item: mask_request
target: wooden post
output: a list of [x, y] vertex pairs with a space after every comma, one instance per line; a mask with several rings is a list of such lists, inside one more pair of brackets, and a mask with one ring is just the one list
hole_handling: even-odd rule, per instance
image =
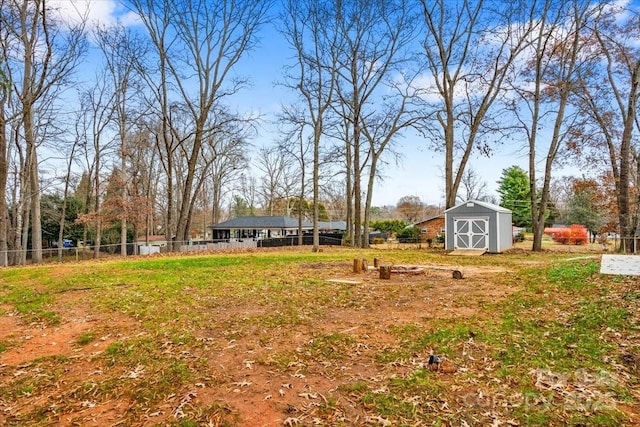
[[380, 267], [380, 259], [378, 258], [374, 258], [374, 267], [376, 268]]
[[362, 273], [362, 263], [360, 259], [354, 259], [353, 262], [353, 273]]
[[379, 268], [380, 275], [380, 279], [388, 280], [391, 279], [391, 274], [392, 266], [390, 265], [381, 265]]
[[361, 265], [362, 271], [366, 273], [368, 270], [368, 263], [366, 259], [361, 259]]

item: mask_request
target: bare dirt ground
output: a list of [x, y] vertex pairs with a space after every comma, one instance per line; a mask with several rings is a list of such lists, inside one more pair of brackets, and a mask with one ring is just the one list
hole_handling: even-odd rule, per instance
[[[505, 268], [459, 267], [464, 273], [464, 280], [454, 280], [449, 269], [426, 269], [424, 274], [393, 274], [392, 280], [380, 280], [377, 270], [353, 275], [350, 264], [306, 265], [323, 278], [356, 282], [345, 284], [349, 302], [327, 307], [321, 314], [292, 327], [265, 327], [251, 322], [252, 315], [270, 312], [269, 306], [220, 307], [211, 318], [216, 325], [235, 325], [243, 330], [237, 333], [217, 327], [201, 332], [198, 338], [206, 343], [203, 349], [178, 348], [170, 343], [156, 343], [185, 360], [205, 358], [210, 369], [187, 390], [179, 390], [163, 398], [163, 404], [142, 416], [137, 425], [159, 425], [180, 418], [180, 413], [196, 406], [219, 405], [224, 409], [208, 421], [211, 425], [274, 426], [290, 425], [362, 425], [375, 422], [366, 415], [344, 386], [360, 381], [382, 385], [388, 379], [425, 364], [431, 353], [438, 352], [438, 348], [426, 349], [409, 360], [391, 366], [377, 361], [375, 355], [399, 345], [392, 329], [407, 325], [431, 331], [452, 319], [467, 318], [480, 314], [483, 304], [500, 300], [513, 292], [514, 288], [491, 279], [497, 274], [510, 274]], [[11, 342], [13, 346], [0, 354], [0, 384], [8, 384], [25, 376], [52, 375], [43, 371], [40, 363], [44, 359], [69, 358], [75, 363], [66, 364], [63, 372], [57, 372], [46, 392], [31, 396], [27, 388], [13, 403], [3, 399], [0, 408], [0, 420], [10, 424], [36, 406], [46, 406], [55, 417], [55, 423], [62, 426], [127, 425], [122, 417], [130, 409], [131, 399], [124, 395], [101, 401], [91, 400], [91, 390], [82, 390], [83, 401], [71, 404], [80, 388], [95, 387], [96, 393], [104, 381], [145, 378], [143, 367], [130, 366], [123, 372], [113, 372], [97, 358], [113, 341], [145, 333], [144, 326], [116, 313], [94, 313], [85, 302], [85, 292], [67, 292], [56, 301], [59, 310], [65, 312], [62, 323], [54, 327], [25, 323], [6, 306], [6, 315], [0, 317], [0, 341]], [[348, 345], [342, 341], [334, 343], [336, 352], [314, 348], [314, 338], [331, 334], [349, 338]], [[98, 338], [88, 346], [78, 346], [79, 338], [89, 331]], [[455, 362], [467, 370], [474, 362], [470, 357]], [[443, 379], [452, 378], [457, 374], [442, 372]], [[471, 356], [474, 344], [470, 339], [467, 354]]]

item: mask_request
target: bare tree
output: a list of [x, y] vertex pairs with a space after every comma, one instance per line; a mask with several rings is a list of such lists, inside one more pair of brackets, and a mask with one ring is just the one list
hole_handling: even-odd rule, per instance
[[11, 51], [17, 55], [7, 55], [6, 69], [13, 86], [13, 91], [19, 104], [20, 118], [25, 150], [24, 177], [22, 183], [29, 191], [24, 195], [29, 197], [30, 215], [29, 221], [31, 225], [32, 262], [39, 263], [42, 259], [42, 241], [40, 199], [41, 192], [38, 165], [38, 149], [39, 145], [37, 124], [38, 112], [42, 105], [51, 103], [57, 89], [67, 81], [74, 69], [84, 49], [83, 24], [70, 27], [56, 19], [44, 0], [1, 0], [0, 5], [0, 30], [3, 34], [0, 38], [0, 42], [11, 44], [1, 49], [4, 54]]
[[299, 184], [299, 178], [292, 167], [294, 159], [288, 156], [280, 150], [278, 146], [272, 146], [270, 147], [262, 147], [258, 150], [258, 154], [255, 165], [257, 170], [261, 172], [260, 182], [258, 190], [263, 200], [263, 209], [266, 214], [272, 216], [276, 214], [284, 213], [277, 206], [283, 202], [286, 204], [284, 214], [288, 215], [291, 210], [289, 206], [290, 202], [290, 197], [293, 192], [293, 186]]
[[[214, 1], [204, 0], [166, 0], [159, 2], [148, 0], [135, 0], [131, 3], [140, 16], [151, 38], [156, 54], [161, 60], [160, 74], [163, 105], [161, 113], [163, 126], [170, 125], [168, 119], [169, 80], [176, 87], [175, 95], [191, 118], [192, 127], [185, 141], [189, 140], [189, 147], [181, 153], [186, 156], [186, 168], [178, 202], [176, 229], [176, 240], [188, 239], [190, 215], [197, 196], [198, 181], [195, 176], [204, 141], [214, 129], [210, 129], [211, 116], [224, 99], [238, 92], [246, 83], [245, 79], [231, 77], [231, 72], [245, 53], [255, 47], [259, 28], [264, 24], [271, 1], [233, 0]], [[165, 132], [162, 137], [166, 140], [168, 136]]]
[[[7, 140], [6, 136], [7, 129], [6, 127], [7, 119], [5, 106], [10, 93], [11, 85], [7, 75], [4, 71], [2, 58], [0, 61], [0, 267], [8, 266], [8, 230], [9, 220], [7, 206], [7, 196], [6, 192], [8, 173], [8, 163]], [[3, 42], [2, 46], [6, 46]]]
[[131, 32], [121, 25], [117, 25], [98, 29], [95, 34], [97, 43], [105, 61], [105, 69], [112, 81], [113, 97], [113, 112], [112, 119], [115, 123], [116, 131], [120, 146], [120, 161], [121, 203], [122, 211], [120, 216], [121, 234], [121, 256], [127, 256], [127, 224], [129, 203], [128, 196], [127, 156], [129, 152], [127, 146], [130, 130], [136, 121], [136, 116], [141, 117], [141, 112], [131, 105], [139, 95], [141, 88], [140, 79], [137, 74], [136, 59], [146, 55], [146, 45]]
[[298, 92], [305, 109], [300, 110], [301, 116], [296, 120], [306, 124], [310, 128], [313, 151], [312, 171], [313, 205], [313, 251], [319, 251], [319, 212], [321, 148], [326, 117], [333, 100], [336, 79], [338, 30], [336, 26], [336, 9], [332, 3], [314, 0], [285, 0], [283, 15], [283, 33], [289, 46], [294, 50], [295, 64], [288, 69], [286, 85]]
[[[340, 103], [333, 111], [340, 116], [337, 121], [346, 145], [345, 149], [348, 187], [353, 186], [352, 192], [348, 190], [348, 203], [353, 202], [353, 242], [356, 247], [368, 247], [368, 216], [371, 203], [374, 184], [381, 158], [398, 133], [404, 128], [414, 123], [415, 118], [410, 117], [410, 101], [416, 97], [408, 83], [397, 84], [399, 74], [403, 80], [412, 57], [411, 46], [417, 38], [417, 14], [412, 2], [401, 0], [382, 2], [374, 0], [360, 1], [343, 1], [336, 4], [339, 42], [336, 93], [335, 103]], [[368, 172], [368, 184], [364, 186], [363, 174]]]
[[84, 225], [83, 241], [86, 243], [83, 247], [83, 256], [86, 256], [89, 228], [92, 227], [94, 232], [94, 239], [93, 257], [98, 259], [100, 252], [102, 229], [101, 207], [102, 199], [102, 175], [107, 156], [111, 154], [113, 150], [114, 140], [107, 133], [108, 127], [112, 120], [113, 108], [113, 98], [114, 92], [109, 87], [109, 80], [103, 70], [97, 73], [93, 87], [84, 90], [79, 95], [82, 108], [78, 113], [76, 127], [76, 133], [80, 141], [80, 154], [84, 160], [84, 165], [90, 184], [85, 195], [85, 212], [79, 219]]
[[633, 153], [638, 151], [637, 142], [633, 135], [640, 130], [638, 124], [638, 99], [640, 95], [640, 50], [637, 41], [640, 36], [640, 17], [636, 11], [628, 10], [618, 5], [608, 5], [590, 27], [585, 41], [594, 55], [591, 67], [580, 70], [580, 77], [577, 81], [576, 103], [582, 115], [587, 121], [583, 132], [577, 134], [573, 146], [578, 151], [587, 152], [594, 148], [597, 153], [603, 153], [614, 179], [617, 204], [619, 228], [623, 243], [621, 250], [633, 251], [634, 247], [634, 238], [635, 233], [630, 188], [633, 177]]
[[128, 155], [130, 162], [128, 174], [130, 178], [130, 204], [135, 207], [129, 216], [134, 229], [134, 239], [138, 239], [143, 232], [145, 244], [149, 246], [149, 236], [155, 232], [154, 227], [155, 222], [154, 205], [158, 192], [159, 167], [156, 160], [158, 156], [153, 137], [142, 122], [137, 127], [128, 132]]
[[62, 205], [59, 224], [58, 245], [58, 261], [62, 263], [64, 243], [64, 237], [66, 218], [68, 197], [70, 189], [73, 172], [72, 166], [77, 160], [76, 153], [79, 147], [81, 140], [77, 136], [71, 143], [70, 151], [67, 153], [66, 170], [63, 180]]
[[483, 180], [481, 176], [471, 167], [467, 167], [462, 177], [461, 182], [464, 191], [463, 195], [458, 194], [457, 200], [460, 202], [464, 202], [470, 200], [477, 200], [482, 201], [486, 199], [487, 182]]
[[238, 180], [242, 171], [246, 169], [248, 162], [246, 154], [248, 150], [246, 139], [242, 134], [234, 134], [228, 133], [216, 140], [214, 144], [210, 146], [212, 161], [211, 166], [212, 194], [211, 204], [212, 214], [212, 222], [215, 224], [221, 222], [224, 202], [223, 196], [231, 190], [236, 180]]
[[396, 210], [399, 215], [405, 220], [409, 223], [414, 223], [418, 221], [423, 214], [425, 209], [425, 205], [422, 201], [418, 196], [402, 196], [398, 201], [396, 206]]
[[428, 73], [427, 92], [424, 96], [430, 121], [425, 122], [425, 132], [431, 139], [432, 146], [445, 152], [445, 207], [449, 208], [455, 205], [458, 190], [466, 167], [473, 150], [477, 148], [483, 153], [490, 153], [491, 147], [483, 138], [490, 134], [493, 140], [504, 124], [495, 122], [492, 108], [501, 95], [507, 72], [526, 44], [529, 27], [529, 17], [522, 5], [528, 2], [510, 0], [491, 2], [480, 0], [421, 0], [427, 32], [427, 36], [424, 43]]
[[[306, 135], [305, 129], [307, 124], [304, 118], [305, 114], [299, 110], [298, 105], [294, 104], [287, 106], [283, 106], [279, 119], [280, 124], [284, 127], [282, 140], [278, 143], [278, 149], [283, 155], [295, 160], [298, 172], [296, 175], [299, 180], [297, 199], [299, 207], [303, 205], [307, 195], [307, 166], [309, 163], [309, 155], [313, 150], [313, 140]], [[303, 209], [297, 209], [298, 229], [298, 245], [302, 247], [303, 241], [303, 218], [304, 214]]]
[[[588, 1], [574, 0], [543, 0], [532, 3], [531, 15], [537, 17], [534, 30], [531, 34], [531, 47], [527, 52], [530, 56], [521, 62], [522, 67], [514, 71], [523, 79], [514, 79], [513, 93], [517, 95], [515, 114], [526, 136], [529, 159], [529, 187], [533, 235], [534, 235], [532, 249], [536, 252], [542, 250], [542, 238], [550, 195], [552, 173], [565, 142], [577, 124], [574, 115], [570, 115], [568, 109], [570, 97], [580, 64], [583, 32], [590, 14], [595, 10]], [[541, 183], [537, 180], [537, 166], [540, 159], [538, 152], [542, 151], [544, 166]], [[547, 126], [551, 127], [551, 136], [540, 135], [540, 130]]]
[[394, 100], [388, 100], [393, 97], [389, 96], [386, 102], [379, 108], [379, 112], [371, 115], [363, 120], [362, 133], [368, 143], [368, 155], [370, 159], [368, 166], [368, 178], [364, 216], [363, 243], [364, 248], [369, 246], [369, 226], [372, 200], [374, 184], [380, 170], [380, 165], [383, 161], [383, 155], [389, 153], [398, 156], [390, 147], [401, 131], [409, 127], [416, 126], [421, 117], [412, 109], [412, 103], [418, 95], [410, 83], [406, 87], [403, 83], [401, 87], [393, 86], [398, 92]]

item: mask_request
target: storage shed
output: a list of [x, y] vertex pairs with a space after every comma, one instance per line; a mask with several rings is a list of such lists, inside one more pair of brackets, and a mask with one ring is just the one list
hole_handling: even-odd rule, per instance
[[499, 253], [512, 247], [512, 212], [508, 209], [486, 202], [470, 200], [445, 211], [445, 249], [450, 250], [460, 249], [471, 250], [483, 250], [493, 253]]

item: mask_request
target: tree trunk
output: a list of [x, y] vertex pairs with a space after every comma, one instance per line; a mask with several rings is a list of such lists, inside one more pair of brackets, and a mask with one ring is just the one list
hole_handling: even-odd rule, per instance
[[363, 244], [363, 248], [370, 248], [369, 242], [370, 226], [369, 228], [370, 220], [370, 215], [373, 191], [378, 158], [378, 154], [372, 152], [372, 157], [369, 175], [368, 179], [366, 200], [365, 207], [364, 221]]
[[42, 237], [39, 182], [38, 165], [36, 152], [35, 133], [33, 126], [33, 113], [31, 101], [28, 96], [23, 106], [23, 118], [24, 136], [27, 147], [27, 161], [25, 167], [25, 173], [29, 176], [28, 183], [28, 187], [30, 196], [31, 238], [31, 257], [32, 263], [37, 264], [42, 263]]
[[312, 252], [318, 252], [320, 248], [319, 233], [319, 224], [318, 226], [319, 218], [319, 175], [320, 153], [320, 145], [322, 130], [322, 122], [320, 119], [316, 124], [314, 131], [313, 163], [313, 241]]
[[93, 203], [94, 201], [95, 229], [95, 233], [94, 250], [93, 255], [94, 259], [99, 259], [101, 240], [102, 227], [101, 214], [100, 187], [100, 160], [99, 156], [96, 156], [96, 160], [94, 182], [94, 189], [95, 193]]
[[630, 192], [629, 188], [630, 172], [631, 138], [634, 124], [634, 115], [635, 107], [630, 104], [627, 113], [628, 114], [623, 133], [620, 151], [620, 161], [618, 189], [618, 194], [617, 203], [618, 207], [621, 239], [621, 244], [620, 248], [621, 252], [633, 252], [634, 244], [633, 238], [635, 233], [631, 228], [630, 213]]
[[121, 256], [127, 256], [127, 221], [129, 205], [128, 204], [127, 183], [126, 160], [125, 156], [126, 150], [126, 135], [121, 133], [121, 168], [120, 172], [121, 176], [121, 183], [122, 187], [121, 192], [122, 203], [121, 224], [121, 232], [120, 241], [121, 239], [120, 252]]
[[345, 172], [346, 176], [346, 192], [345, 196], [346, 206], [346, 240], [352, 245], [354, 245], [354, 235], [353, 212], [353, 199], [352, 176], [352, 163], [351, 144], [346, 133], [345, 134], [345, 146], [346, 168]]
[[[361, 179], [360, 144], [361, 133], [360, 124], [360, 112], [357, 106], [352, 119], [353, 121], [353, 178], [354, 204], [354, 247], [360, 248], [363, 247], [362, 222], [362, 202]], [[358, 92], [354, 87], [353, 105], [357, 105], [360, 101], [357, 97]], [[357, 80], [353, 78], [354, 83]]]
[[455, 206], [456, 203], [457, 191], [454, 187], [453, 171], [454, 153], [455, 145], [454, 147], [453, 122], [453, 110], [449, 112], [449, 108], [454, 108], [447, 106], [447, 115], [444, 133], [445, 137], [445, 210]]
[[3, 91], [3, 86], [4, 82], [0, 80], [0, 267], [4, 267], [8, 265], [8, 223], [9, 219], [7, 203], [7, 197], [6, 190], [8, 174], [6, 129], [5, 112], [5, 97]]
[[63, 257], [64, 237], [64, 233], [66, 218], [66, 213], [69, 189], [70, 181], [72, 170], [72, 160], [75, 156], [76, 143], [74, 143], [73, 147], [69, 156], [64, 184], [62, 209], [61, 216], [59, 224], [58, 247], [58, 261], [62, 262]]

